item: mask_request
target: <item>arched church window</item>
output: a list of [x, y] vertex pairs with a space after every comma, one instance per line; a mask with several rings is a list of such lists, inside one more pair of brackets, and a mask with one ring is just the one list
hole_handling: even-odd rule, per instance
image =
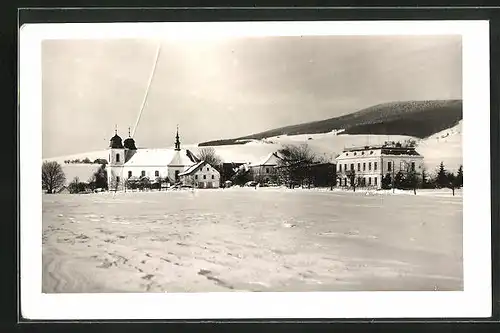
[[116, 162], [120, 162], [120, 154], [117, 153], [116, 156]]

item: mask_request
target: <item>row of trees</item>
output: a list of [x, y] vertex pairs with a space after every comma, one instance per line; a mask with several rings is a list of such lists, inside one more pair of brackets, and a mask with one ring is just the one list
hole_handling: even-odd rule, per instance
[[[45, 161], [42, 165], [42, 189], [46, 191], [46, 193], [50, 194], [54, 193], [63, 188], [66, 183], [66, 176], [60, 164], [55, 161]], [[107, 178], [107, 173], [105, 164], [101, 164], [98, 170], [94, 172], [87, 182], [83, 182], [77, 177], [74, 178], [68, 186], [69, 193], [81, 193], [90, 190], [92, 191], [98, 188], [104, 189], [108, 189]]]
[[152, 180], [148, 177], [143, 177], [139, 178], [135, 177], [130, 177], [132, 178], [127, 179], [125, 183], [126, 189], [143, 191], [144, 190], [150, 190], [152, 189], [161, 190], [164, 184], [170, 184], [172, 183], [168, 177], [162, 178], [164, 177], [157, 177]]
[[[443, 162], [441, 162], [435, 174], [430, 174], [424, 168], [420, 174], [415, 170], [409, 167], [405, 170], [399, 170], [394, 176], [388, 173], [382, 178], [381, 185], [383, 189], [393, 189], [413, 190], [415, 194], [418, 188], [428, 189], [437, 188], [448, 188], [452, 190], [455, 195], [455, 189], [461, 188], [463, 185], [463, 166], [461, 165], [456, 173], [451, 172], [446, 169]], [[352, 170], [348, 172], [350, 184], [354, 192], [358, 186], [365, 186], [356, 177], [356, 172]]]
[[93, 161], [87, 157], [84, 159], [75, 159], [71, 160], [69, 159], [64, 161], [65, 164], [102, 164], [106, 165], [108, 163], [106, 159], [96, 159]]
[[68, 187], [69, 192], [73, 194], [75, 193], [79, 193], [93, 191], [97, 189], [107, 190], [108, 188], [107, 172], [103, 163], [99, 168], [99, 169], [95, 171], [89, 179], [85, 182], [80, 181], [79, 177], [75, 177]]

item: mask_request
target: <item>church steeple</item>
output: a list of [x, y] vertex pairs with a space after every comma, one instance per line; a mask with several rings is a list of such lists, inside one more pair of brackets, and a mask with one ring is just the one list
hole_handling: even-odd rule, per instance
[[175, 149], [176, 151], [180, 151], [181, 150], [180, 146], [179, 133], [178, 128], [178, 124], [177, 127], [176, 138], [175, 145]]
[[109, 147], [115, 149], [121, 149], [125, 148], [123, 146], [121, 137], [117, 135], [117, 127], [115, 124], [115, 135], [110, 139], [110, 143]]
[[126, 149], [133, 150], [137, 150], [134, 139], [131, 137], [130, 126], [128, 129], [128, 138], [124, 140], [124, 146]]

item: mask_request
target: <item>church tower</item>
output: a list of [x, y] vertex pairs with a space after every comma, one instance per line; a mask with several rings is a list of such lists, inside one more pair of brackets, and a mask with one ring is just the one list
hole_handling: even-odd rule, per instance
[[124, 148], [130, 150], [137, 150], [134, 139], [131, 137], [130, 128], [129, 126], [128, 133], [128, 138], [124, 140]]
[[180, 151], [181, 150], [180, 145], [180, 141], [179, 136], [178, 125], [177, 127], [176, 138], [175, 145], [175, 149], [176, 151]]
[[123, 180], [122, 171], [125, 160], [125, 149], [122, 143], [121, 137], [117, 133], [117, 129], [115, 125], [115, 134], [110, 140], [108, 162], [108, 187], [110, 190], [121, 189], [123, 186]]
[[124, 163], [125, 163], [130, 160], [135, 153], [137, 152], [137, 148], [135, 144], [135, 140], [131, 137], [130, 128], [129, 126], [128, 133], [128, 138], [124, 140], [123, 144], [125, 151], [124, 159]]

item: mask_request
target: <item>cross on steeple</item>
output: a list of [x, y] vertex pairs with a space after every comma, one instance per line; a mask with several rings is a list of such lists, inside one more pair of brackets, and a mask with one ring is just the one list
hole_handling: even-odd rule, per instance
[[117, 124], [115, 124], [115, 135], [117, 135]]
[[130, 128], [129, 126], [128, 129], [128, 136], [131, 137]]
[[179, 133], [178, 124], [177, 127], [176, 138], [175, 145], [175, 149], [176, 151], [180, 151], [180, 146]]

